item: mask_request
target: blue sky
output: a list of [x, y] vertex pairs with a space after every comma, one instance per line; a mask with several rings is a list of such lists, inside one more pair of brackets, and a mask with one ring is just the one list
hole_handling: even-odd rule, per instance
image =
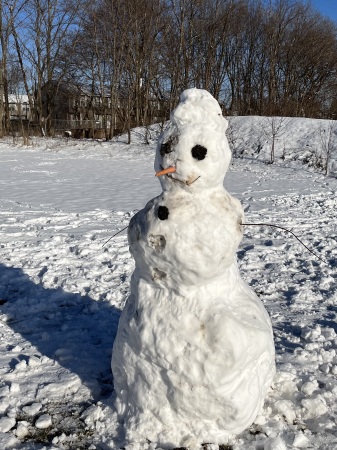
[[313, 7], [324, 15], [328, 16], [328, 17], [336, 22], [337, 22], [337, 0], [312, 0], [312, 3]]

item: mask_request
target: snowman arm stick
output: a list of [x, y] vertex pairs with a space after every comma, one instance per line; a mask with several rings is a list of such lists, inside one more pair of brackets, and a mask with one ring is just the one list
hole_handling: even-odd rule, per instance
[[326, 264], [328, 264], [327, 260], [326, 260], [318, 255], [306, 246], [301, 239], [298, 238], [295, 233], [294, 233], [290, 230], [281, 226], [273, 225], [275, 224], [261, 223], [242, 223], [239, 225], [246, 226], [268, 226], [281, 229], [292, 234], [295, 238], [298, 241], [312, 254], [321, 261], [325, 263]]
[[113, 238], [117, 235], [121, 233], [123, 231], [128, 228], [129, 225], [127, 225], [127, 226], [123, 228], [117, 232], [112, 236], [103, 244], [102, 248]]

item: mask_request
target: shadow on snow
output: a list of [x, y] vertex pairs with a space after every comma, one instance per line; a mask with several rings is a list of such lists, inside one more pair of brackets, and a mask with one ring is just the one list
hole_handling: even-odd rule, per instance
[[[90, 389], [93, 397], [109, 395], [112, 390], [112, 378], [110, 364], [112, 346], [117, 330], [120, 311], [106, 302], [94, 300], [88, 296], [66, 292], [60, 288], [54, 289], [45, 288], [41, 284], [37, 284], [19, 268], [7, 267], [0, 263], [0, 311], [8, 315], [7, 325], [11, 327], [15, 333], [19, 333], [23, 338], [31, 343], [37, 350], [36, 354], [40, 353], [58, 362], [61, 366], [78, 375], [83, 383]], [[15, 357], [11, 362], [11, 367], [20, 362]], [[20, 359], [26, 359], [25, 355], [20, 355]]]

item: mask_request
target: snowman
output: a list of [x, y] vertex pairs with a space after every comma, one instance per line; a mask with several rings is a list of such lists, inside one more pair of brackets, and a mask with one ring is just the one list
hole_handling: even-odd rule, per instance
[[188, 89], [182, 93], [178, 106], [171, 114], [170, 122], [158, 141], [155, 163], [156, 174], [160, 180], [163, 191], [132, 218], [128, 231], [130, 251], [135, 260], [135, 269], [131, 282], [131, 292], [121, 316], [113, 349], [112, 364], [117, 410], [125, 431], [125, 442], [133, 448], [145, 448], [146, 443], [152, 443], [152, 448], [171, 449], [175, 447], [198, 448], [204, 443], [223, 444], [252, 424], [262, 406], [266, 392], [272, 381], [275, 369], [273, 335], [269, 317], [260, 300], [240, 277], [236, 261], [236, 252], [242, 237], [243, 210], [239, 201], [231, 196], [223, 187], [223, 180], [229, 165], [231, 154], [225, 135], [227, 123], [216, 100], [206, 90]]

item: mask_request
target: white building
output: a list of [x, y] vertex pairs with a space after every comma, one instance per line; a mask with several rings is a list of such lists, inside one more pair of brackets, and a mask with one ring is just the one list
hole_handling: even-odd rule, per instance
[[14, 94], [10, 94], [8, 98], [9, 102], [9, 108], [10, 118], [11, 120], [20, 119], [28, 120], [31, 118], [31, 114], [28, 96], [26, 95]]

